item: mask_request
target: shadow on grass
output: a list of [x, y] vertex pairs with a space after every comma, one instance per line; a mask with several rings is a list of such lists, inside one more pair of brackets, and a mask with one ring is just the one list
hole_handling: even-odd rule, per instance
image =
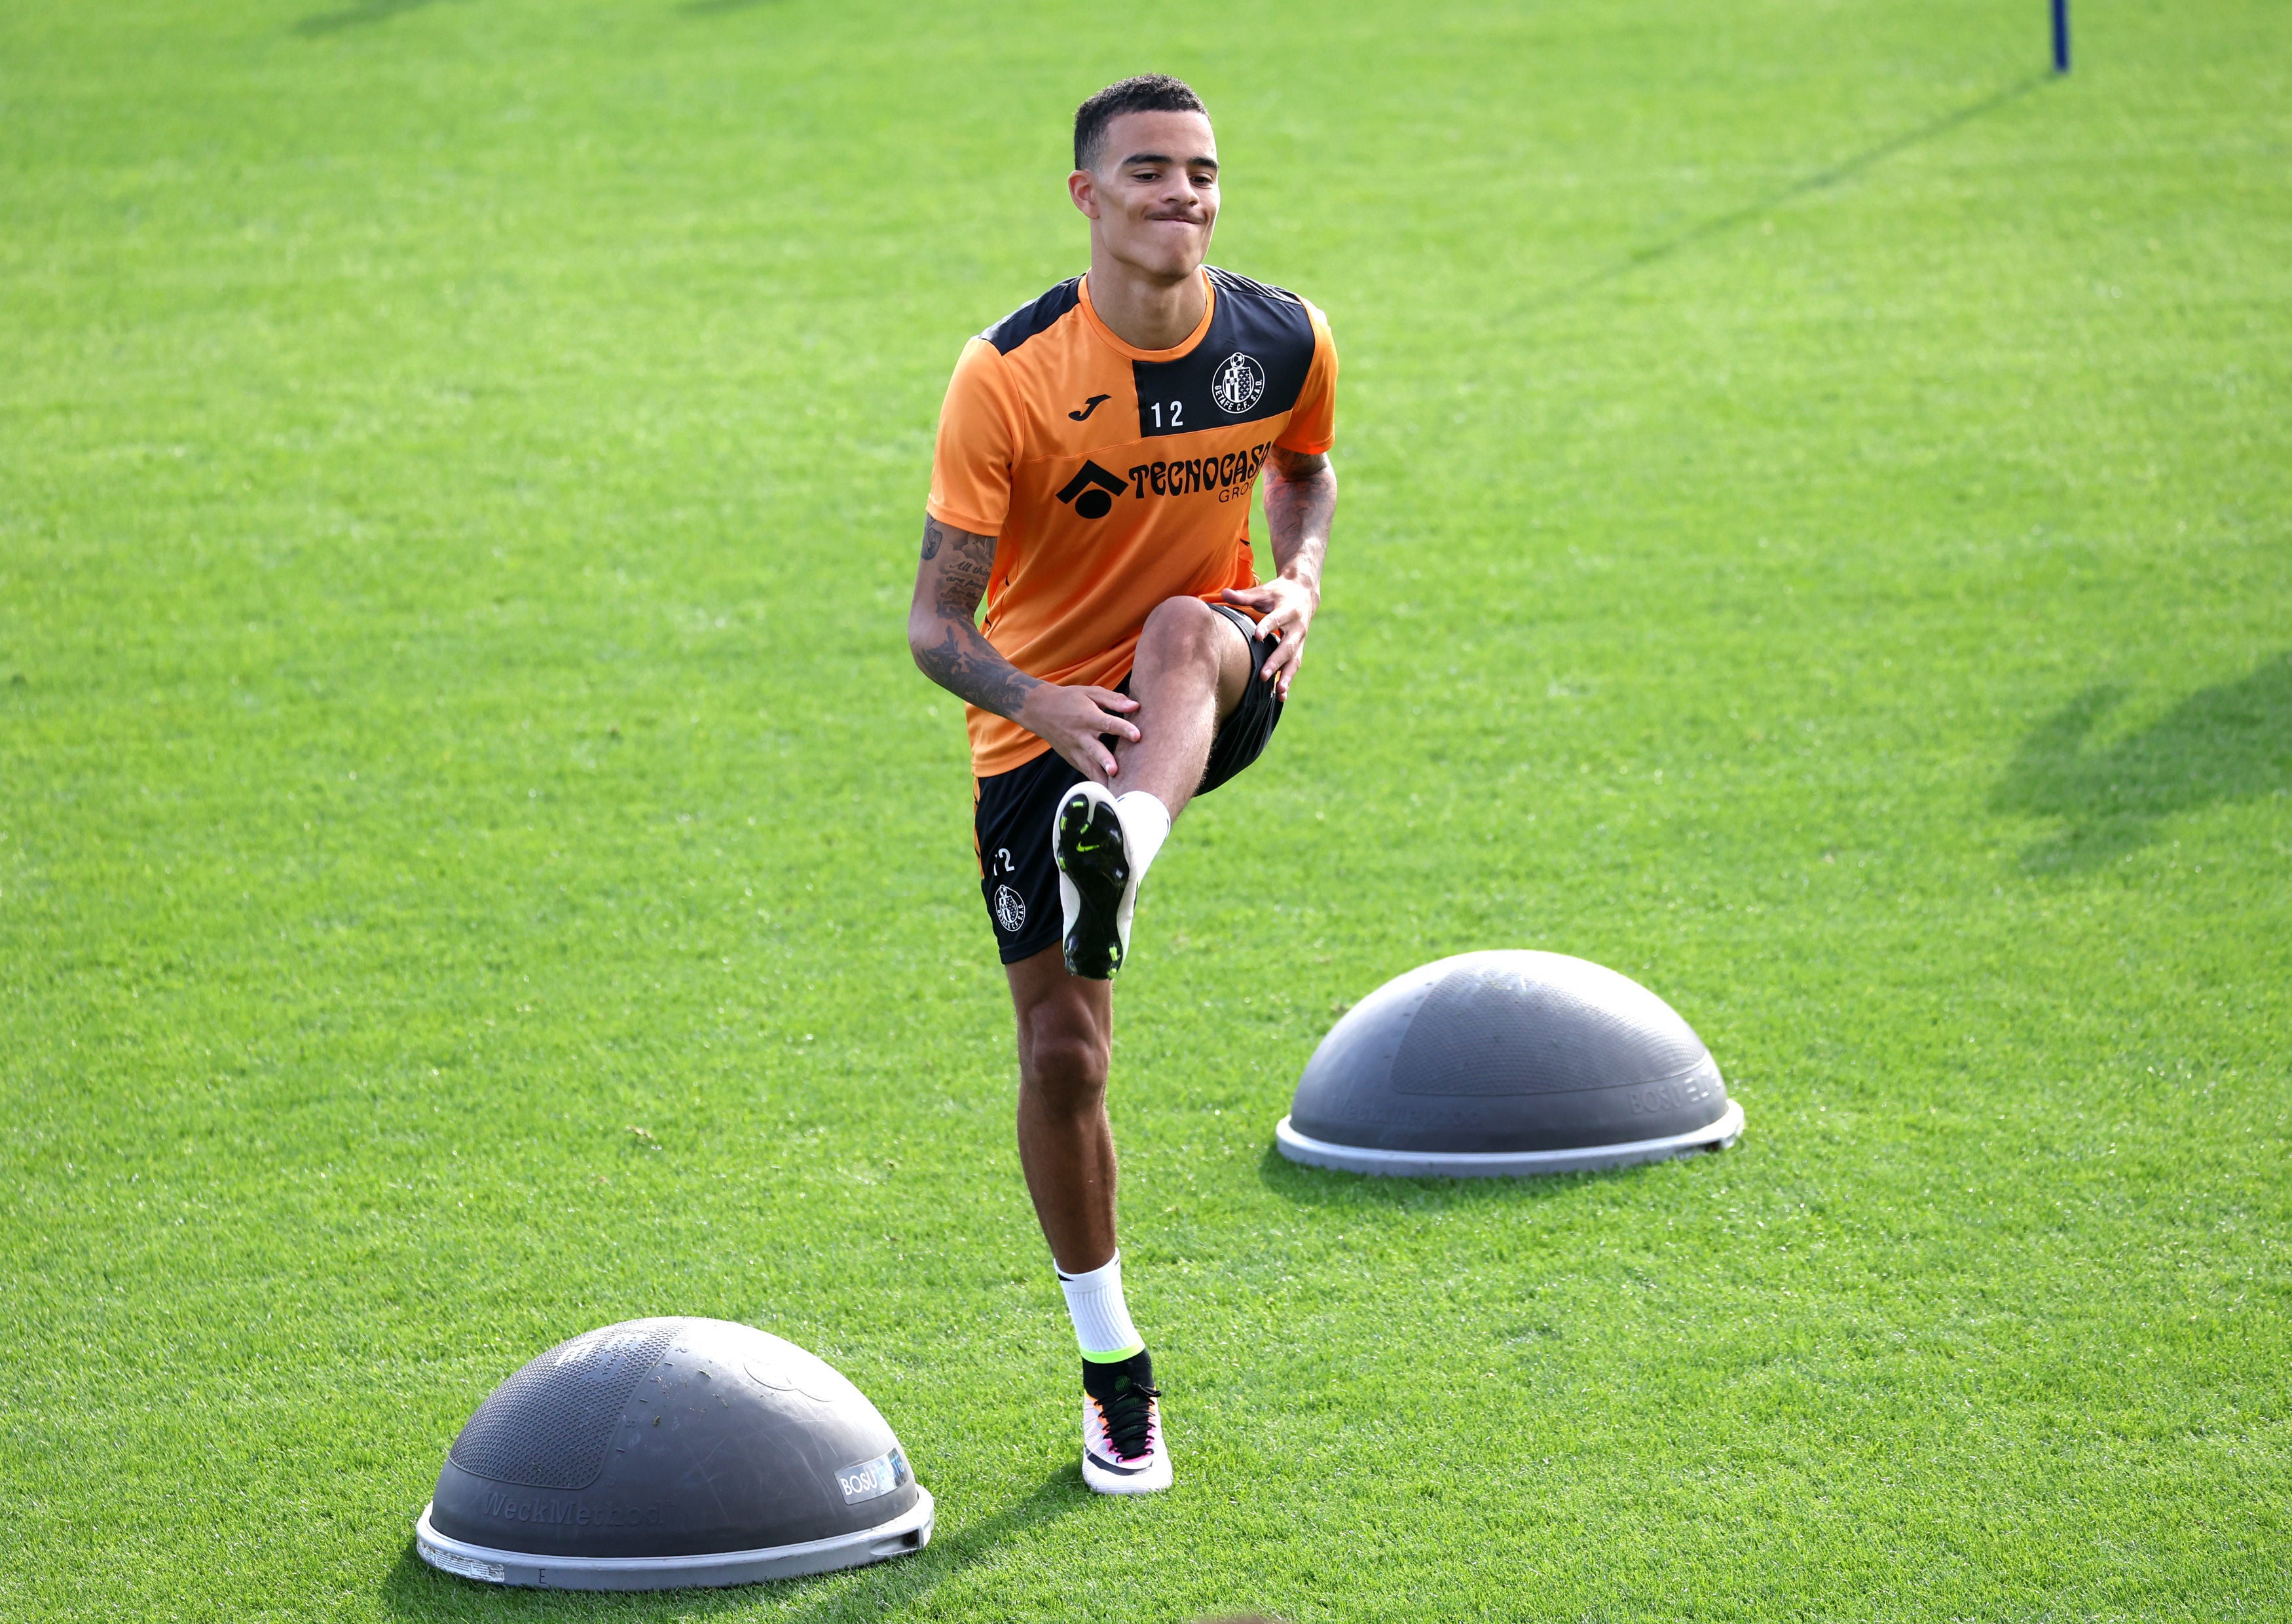
[[2062, 820], [2061, 830], [2022, 852], [2021, 865], [2029, 873], [2083, 873], [2120, 857], [2155, 839], [2163, 819], [2215, 804], [2292, 794], [2292, 652], [2272, 658], [2245, 677], [2197, 691], [2152, 723], [2097, 747], [2088, 741], [2124, 696], [2120, 689], [2096, 685], [2078, 697], [2030, 734], [1989, 798], [1993, 812]]
[[320, 37], [352, 28], [380, 24], [396, 16], [436, 4], [436, 0], [358, 0], [358, 3], [333, 12], [316, 13], [301, 18], [294, 26], [294, 32], [307, 37]]
[[1271, 1193], [1298, 1205], [1328, 1208], [1399, 1208], [1426, 1211], [1496, 1205], [1520, 1205], [1570, 1198], [1584, 1189], [1642, 1179], [1665, 1168], [1699, 1161], [1711, 1152], [1603, 1170], [1508, 1177], [1400, 1177], [1349, 1173], [1294, 1164], [1269, 1145], [1259, 1159], [1260, 1181]]
[[2038, 72], [1967, 106], [1948, 112], [1736, 209], [1700, 222], [1665, 240], [1634, 251], [1617, 262], [1522, 304], [1518, 313], [1531, 316], [1565, 304], [1593, 290], [1677, 254], [1696, 244], [1743, 227], [1789, 202], [1855, 177], [1886, 158], [1933, 140], [2007, 105], [2058, 77]]
[[[1054, 1469], [1023, 1498], [977, 1523], [949, 1532], [939, 1531], [922, 1552], [862, 1569], [809, 1579], [767, 1582], [762, 1590], [777, 1601], [807, 1603], [779, 1616], [804, 1624], [876, 1618], [916, 1601], [966, 1568], [989, 1559], [1012, 1542], [1091, 1501], [1075, 1465]], [[689, 1617], [753, 1608], [759, 1587], [641, 1593], [554, 1592], [498, 1588], [439, 1573], [419, 1560], [410, 1539], [380, 1587], [384, 1613], [391, 1618], [423, 1620], [505, 1618]]]

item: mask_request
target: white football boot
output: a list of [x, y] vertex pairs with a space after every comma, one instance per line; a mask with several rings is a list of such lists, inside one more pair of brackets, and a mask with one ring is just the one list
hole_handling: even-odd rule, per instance
[[1174, 1473], [1163, 1435], [1158, 1404], [1159, 1390], [1152, 1383], [1150, 1356], [1144, 1350], [1118, 1364], [1084, 1361], [1083, 1449], [1082, 1473], [1086, 1487], [1101, 1494], [1146, 1494], [1170, 1489]]
[[1112, 795], [1095, 781], [1084, 780], [1062, 796], [1054, 818], [1053, 849], [1060, 877], [1064, 964], [1071, 975], [1110, 981], [1120, 968], [1127, 949], [1137, 893], [1137, 873], [1130, 857], [1121, 815]]

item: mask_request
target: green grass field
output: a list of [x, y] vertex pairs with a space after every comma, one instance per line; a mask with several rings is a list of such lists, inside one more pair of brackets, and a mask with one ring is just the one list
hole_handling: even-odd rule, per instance
[[[2052, 79], [2038, 0], [1238, 6], [1182, 15], [740, 0], [95, 0], [0, 13], [0, 1613], [11, 1620], [1058, 1619], [2038, 1620], [2292, 1618], [2292, 12], [2265, 0], [2081, 3], [2075, 75]], [[1156, 872], [1118, 999], [1116, 1097], [1131, 1297], [1167, 1383], [1180, 1490], [1149, 1504], [1094, 1501], [1075, 1471], [1074, 1348], [1014, 1162], [1008, 1012], [975, 887], [957, 711], [911, 669], [901, 633], [939, 395], [962, 339], [1084, 263], [1061, 183], [1074, 102], [1149, 67], [1190, 76], [1212, 104], [1229, 173], [1219, 263], [1306, 292], [1330, 312], [1344, 358], [1331, 589], [1286, 726], [1263, 764], [1191, 812]], [[747, 1320], [833, 1359], [880, 1403], [941, 1504], [937, 1541], [914, 1560], [779, 1588], [616, 1600], [488, 1592], [423, 1567], [409, 1532], [456, 1428], [500, 1377], [562, 1336], [657, 1312]], [[1355, 1180], [1279, 1161], [1271, 1130], [1332, 1013], [1412, 964], [1483, 945], [1577, 952], [1645, 980], [1698, 1025], [1749, 1115], [1737, 1151], [1619, 1174], [1517, 1184]]]

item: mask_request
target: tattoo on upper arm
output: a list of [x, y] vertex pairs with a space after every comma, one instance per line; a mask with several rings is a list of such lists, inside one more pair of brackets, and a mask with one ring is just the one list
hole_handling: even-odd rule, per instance
[[921, 560], [927, 562], [936, 558], [945, 534], [936, 521], [927, 517], [924, 528], [921, 549]]
[[984, 594], [992, 573], [995, 538], [937, 526], [937, 539], [945, 553], [936, 585], [935, 607], [940, 614], [969, 620]]

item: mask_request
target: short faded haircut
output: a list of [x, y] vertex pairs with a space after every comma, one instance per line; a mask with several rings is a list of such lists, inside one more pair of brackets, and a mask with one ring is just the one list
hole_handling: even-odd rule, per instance
[[1074, 160], [1077, 170], [1092, 170], [1102, 155], [1106, 129], [1113, 118], [1124, 113], [1151, 111], [1197, 112], [1207, 117], [1207, 108], [1187, 83], [1168, 75], [1150, 74], [1130, 77], [1103, 88], [1083, 102], [1076, 112], [1074, 125]]

